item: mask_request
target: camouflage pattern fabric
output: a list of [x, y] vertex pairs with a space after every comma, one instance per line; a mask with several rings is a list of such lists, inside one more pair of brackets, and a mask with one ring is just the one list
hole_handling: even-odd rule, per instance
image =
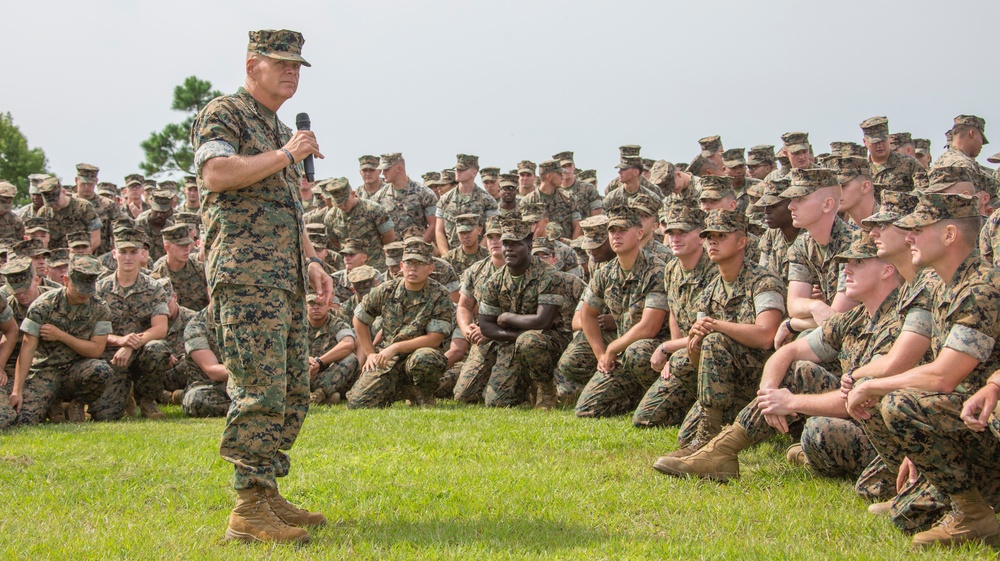
[[52, 403], [75, 400], [86, 404], [100, 397], [111, 374], [110, 366], [104, 361], [97, 359], [84, 359], [78, 357], [77, 361], [66, 365], [31, 369], [23, 389], [21, 409], [17, 417], [17, 425], [34, 425], [43, 421]]
[[874, 183], [882, 183], [892, 185], [913, 185], [913, 176], [919, 171], [923, 169], [919, 162], [914, 158], [892, 151], [886, 163], [879, 165], [869, 159], [869, 164], [871, 176]]
[[[576, 203], [576, 210], [580, 215], [582, 219], [591, 215], [594, 210], [601, 210], [604, 208], [603, 203], [603, 199], [593, 184], [576, 179], [573, 184], [561, 187], [561, 190], [569, 196], [571, 200]], [[571, 231], [565, 233], [570, 235]]]
[[114, 223], [119, 220], [122, 214], [121, 209], [111, 200], [96, 194], [90, 200], [83, 197], [78, 197], [82, 200], [90, 202], [93, 206], [98, 217], [101, 221], [102, 225], [101, 230], [101, 251], [106, 251], [112, 248]]
[[[335, 392], [345, 395], [357, 380], [360, 372], [360, 366], [356, 355], [352, 353], [342, 359], [329, 365], [325, 371], [319, 373], [310, 380], [310, 392], [322, 388], [328, 396]], [[354, 330], [342, 317], [331, 311], [323, 325], [316, 328], [309, 323], [309, 356], [318, 357], [328, 352], [346, 337], [356, 338]]]
[[48, 248], [53, 249], [68, 247], [66, 236], [69, 232], [84, 231], [90, 232], [101, 229], [102, 223], [91, 203], [73, 196], [69, 196], [69, 204], [63, 208], [57, 210], [53, 207], [46, 205], [39, 209], [36, 215], [47, 220], [50, 236]]
[[379, 204], [393, 219], [395, 231], [400, 233], [411, 227], [416, 227], [423, 231], [427, 229], [427, 217], [436, 215], [437, 197], [431, 190], [411, 179], [407, 185], [399, 189], [387, 184], [369, 199]]
[[221, 359], [216, 337], [217, 333], [215, 326], [208, 323], [212, 320], [207, 309], [202, 309], [190, 320], [184, 330], [185, 365], [188, 376], [188, 383], [182, 403], [182, 408], [186, 415], [193, 417], [222, 417], [227, 415], [231, 401], [226, 391], [226, 383], [213, 381], [202, 371], [191, 357], [191, 353], [200, 350], [210, 350], [217, 359]]
[[109, 364], [118, 347], [108, 347], [102, 357], [111, 367], [111, 374], [100, 397], [89, 405], [88, 409], [93, 419], [100, 421], [117, 420], [123, 416], [130, 391], [137, 400], [146, 397], [153, 399], [159, 398], [164, 389], [164, 382], [171, 352], [169, 345], [164, 340], [148, 341], [139, 349], [133, 352], [127, 365], [122, 368]]
[[981, 256], [987, 261], [996, 265], [1000, 266], [1000, 209], [996, 209], [985, 222], [980, 232], [979, 241], [979, 248]]
[[25, 234], [22, 220], [11, 211], [0, 213], [0, 239], [6, 239], [19, 240], [23, 239]]
[[544, 194], [540, 189], [536, 190], [522, 198], [519, 204], [521, 208], [529, 208], [533, 205], [543, 205], [550, 222], [558, 224], [566, 235], [570, 236], [574, 233], [573, 221], [579, 222], [582, 218], [576, 210], [574, 201], [559, 188], [551, 195]]
[[150, 277], [156, 279], [169, 278], [176, 294], [178, 305], [193, 310], [200, 310], [206, 307], [209, 301], [207, 287], [207, 281], [204, 266], [193, 259], [193, 256], [185, 262], [183, 269], [176, 271], [170, 270], [165, 257], [154, 263], [151, 269]]
[[[337, 271], [331, 275], [334, 286], [333, 301], [342, 305], [350, 300], [354, 295], [351, 284], [347, 276], [349, 271], [345, 270]], [[376, 278], [381, 285], [384, 278], [382, 272], [376, 271]]]
[[628, 191], [623, 184], [609, 191], [605, 196], [602, 203], [604, 209], [611, 209], [619, 207], [628, 206], [629, 200], [642, 193], [647, 195], [659, 201], [663, 199], [664, 195], [660, 193], [660, 189], [651, 183], [651, 187], [644, 186], [640, 183], [639, 189], [633, 193]]
[[[93, 337], [112, 333], [112, 314], [107, 304], [99, 297], [90, 297], [86, 303], [71, 307], [66, 298], [65, 287], [43, 293], [31, 304], [21, 325], [21, 331], [36, 337], [40, 337], [40, 327], [48, 322], [78, 339], [89, 340]], [[32, 363], [32, 368], [59, 368], [77, 363], [82, 357], [63, 343], [41, 339], [38, 344]]]
[[350, 211], [345, 213], [335, 206], [328, 209], [323, 219], [323, 223], [326, 227], [328, 232], [337, 236], [342, 240], [350, 238], [360, 241], [368, 256], [368, 265], [383, 272], [386, 268], [385, 257], [382, 247], [382, 235], [394, 229], [394, 221], [381, 205], [367, 200], [358, 200], [356, 205]]
[[793, 242], [788, 242], [780, 229], [776, 228], [769, 228], [763, 232], [759, 239], [758, 244], [759, 255], [758, 264], [778, 274], [784, 279], [788, 279], [788, 269], [789, 265], [788, 252]]
[[453, 267], [448, 262], [443, 259], [431, 256], [431, 259], [435, 266], [434, 270], [429, 277], [442, 286], [449, 294], [458, 291], [460, 287], [460, 277]]
[[175, 218], [172, 216], [167, 219], [162, 227], [157, 227], [150, 223], [149, 219], [151, 211], [145, 211], [135, 219], [135, 229], [144, 232], [149, 243], [149, 262], [154, 263], [163, 258], [166, 252], [164, 248], [162, 230], [175, 225]]
[[833, 225], [829, 244], [822, 248], [806, 231], [802, 231], [788, 250], [788, 275], [787, 280], [819, 285], [827, 303], [832, 303], [838, 291], [843, 266], [834, 257], [850, 247], [855, 228], [837, 217]]
[[461, 278], [467, 269], [476, 263], [490, 257], [489, 251], [485, 247], [477, 246], [478, 250], [477, 252], [469, 254], [460, 246], [452, 248], [445, 256], [444, 258]]
[[195, 316], [196, 312], [179, 305], [177, 316], [172, 320], [168, 318], [168, 332], [164, 340], [170, 348], [171, 356], [177, 358], [177, 363], [167, 369], [163, 375], [164, 390], [171, 391], [186, 388], [188, 382], [187, 365], [184, 359], [186, 353], [184, 333], [187, 325]]
[[470, 194], [465, 194], [460, 191], [460, 187], [451, 190], [444, 194], [437, 202], [436, 217], [445, 221], [445, 231], [448, 245], [453, 248], [459, 247], [458, 238], [455, 229], [455, 218], [464, 214], [475, 214], [479, 216], [479, 226], [484, 228], [486, 218], [498, 214], [498, 206], [496, 200], [484, 190], [477, 185]]

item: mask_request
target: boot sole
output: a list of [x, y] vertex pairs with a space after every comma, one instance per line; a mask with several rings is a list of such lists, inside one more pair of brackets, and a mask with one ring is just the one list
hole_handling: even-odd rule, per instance
[[261, 539], [251, 534], [243, 533], [227, 528], [225, 535], [225, 540], [230, 541], [237, 541], [245, 543], [287, 543], [304, 544], [308, 543], [310, 539], [309, 535], [306, 535], [299, 539], [279, 540], [267, 540]]
[[659, 472], [668, 475], [681, 478], [687, 477], [704, 479], [720, 483], [725, 483], [733, 479], [739, 479], [739, 473], [713, 473], [709, 474], [695, 473], [691, 473], [673, 469], [668, 466], [658, 465], [654, 463], [653, 468]]

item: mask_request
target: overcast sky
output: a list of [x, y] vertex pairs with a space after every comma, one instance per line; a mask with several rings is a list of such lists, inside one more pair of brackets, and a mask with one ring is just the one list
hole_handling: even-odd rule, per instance
[[16, 2], [3, 5], [8, 70], [0, 87], [0, 111], [9, 111], [30, 143], [46, 150], [51, 170], [68, 182], [78, 161], [101, 166], [101, 179], [118, 183], [145, 158], [138, 143], [183, 115], [170, 110], [173, 88], [193, 74], [227, 94], [241, 85], [248, 29], [289, 28], [305, 34], [304, 56], [314, 67], [303, 69], [298, 92], [278, 113], [293, 129], [296, 112], [308, 111], [326, 159], [316, 163], [317, 177], [345, 176], [358, 185], [357, 156], [402, 151], [411, 176], [452, 166], [455, 153], [479, 154], [481, 165], [512, 169], [521, 158], [539, 162], [562, 150], [574, 150], [579, 168], [596, 168], [602, 185], [612, 178], [620, 144], [640, 144], [643, 157], [688, 162], [697, 151], [699, 137], [720, 133], [726, 148], [779, 143], [783, 131], [807, 131], [818, 154], [836, 140], [861, 141], [860, 120], [886, 114], [891, 130], [931, 139], [935, 156], [941, 151], [945, 133], [958, 113], [983, 116], [995, 145], [986, 146], [979, 160], [1000, 150], [999, 1], [978, 1], [713, 1], [367, 0], [362, 2], [216, 1], [93, 1], [85, 2]]

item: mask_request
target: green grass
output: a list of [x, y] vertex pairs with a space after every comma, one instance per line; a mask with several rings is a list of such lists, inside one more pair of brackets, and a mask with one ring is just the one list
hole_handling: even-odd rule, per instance
[[41, 426], [0, 434], [0, 559], [552, 559], [981, 559], [997, 556], [992, 549], [977, 547], [917, 553], [887, 519], [870, 516], [849, 482], [823, 479], [784, 463], [785, 439], [768, 443], [741, 455], [743, 478], [727, 485], [665, 477], [649, 467], [658, 455], [675, 448], [676, 430], [636, 430], [627, 419], [579, 420], [568, 411], [490, 410], [445, 403], [437, 409], [410, 409], [401, 405], [379, 411], [348, 411], [342, 407], [313, 409], [292, 453], [293, 470], [281, 483], [283, 492], [292, 502], [323, 511], [334, 524], [313, 532], [311, 544], [299, 547], [232, 544], [221, 540], [235, 495], [230, 488], [231, 467], [217, 455], [223, 421], [185, 419], [177, 407], [169, 407], [170, 421]]

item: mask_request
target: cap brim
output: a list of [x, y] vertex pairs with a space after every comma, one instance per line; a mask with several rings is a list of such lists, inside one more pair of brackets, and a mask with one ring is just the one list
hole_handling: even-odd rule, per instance
[[169, 204], [165, 205], [161, 205], [151, 202], [150, 205], [151, 209], [160, 212], [167, 212], [171, 210], [173, 206]]
[[846, 251], [835, 256], [834, 259], [844, 261], [852, 259], [859, 259], [857, 260], [877, 258], [877, 254], [873, 255], [864, 253], [855, 253], [850, 251]]
[[90, 296], [96, 293], [96, 281], [88, 282], [73, 280], [73, 286], [79, 294]]
[[374, 169], [381, 171], [387, 169], [393, 165], [394, 165], [394, 163], [392, 164], [380, 164]]
[[705, 238], [708, 234], [713, 232], [720, 233], [728, 233], [735, 232], [735, 229], [723, 229], [719, 227], [705, 227], [699, 234], [699, 238]]
[[864, 139], [872, 143], [876, 143], [883, 142], [889, 138], [886, 136], [864, 135]]
[[670, 222], [664, 224], [664, 230], [680, 230], [686, 232], [690, 232], [702, 226], [698, 224], [680, 222]]
[[416, 254], [411, 253], [402, 255], [402, 261], [416, 260], [425, 263], [430, 263], [430, 257], [422, 254]]
[[592, 250], [596, 249], [600, 247], [606, 243], [607, 239], [600, 239], [583, 236], [580, 245], [582, 249], [587, 250]]
[[867, 226], [873, 226], [878, 224], [895, 222], [901, 218], [900, 214], [893, 212], [880, 212], [863, 219], [862, 221], [862, 225]]
[[474, 231], [474, 227], [467, 226], [463, 226], [461, 227], [456, 227], [455, 231], [458, 233], [462, 233]]
[[362, 164], [359, 169], [362, 170], [376, 170], [378, 169], [378, 165], [374, 164]]
[[121, 242], [115, 242], [115, 247], [119, 249], [134, 248], [141, 248], [145, 246], [141, 242], [133, 241], [123, 241]]
[[798, 152], [804, 150], [809, 150], [809, 144], [795, 144], [793, 145], [789, 145], [785, 147], [786, 156], [792, 153]]
[[915, 214], [909, 214], [893, 222], [893, 225], [901, 229], [907, 230], [911, 230], [916, 228], [928, 226], [934, 224], [940, 220], [928, 218], [920, 217]]
[[287, 52], [262, 52], [263, 55], [274, 59], [298, 62], [307, 67], [311, 67], [311, 64], [306, 61], [302, 56]]
[[806, 187], [802, 186], [793, 186], [781, 192], [779, 196], [782, 198], [787, 199], [795, 198], [805, 196], [817, 190], [817, 188]]

